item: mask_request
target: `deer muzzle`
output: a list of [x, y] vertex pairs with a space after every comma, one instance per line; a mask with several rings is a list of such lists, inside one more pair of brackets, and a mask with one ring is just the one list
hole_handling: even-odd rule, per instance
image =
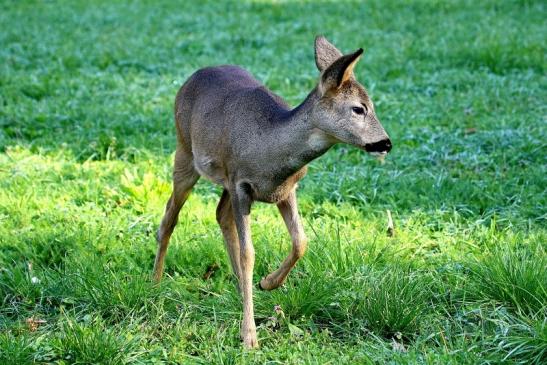
[[391, 139], [387, 138], [380, 141], [372, 143], [365, 144], [365, 150], [370, 153], [375, 154], [386, 154], [392, 149], [392, 145], [390, 140]]

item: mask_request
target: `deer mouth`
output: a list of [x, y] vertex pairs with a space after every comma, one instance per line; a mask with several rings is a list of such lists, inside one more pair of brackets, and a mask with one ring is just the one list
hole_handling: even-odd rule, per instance
[[389, 153], [386, 151], [382, 151], [384, 152], [367, 152], [371, 155], [378, 158], [384, 157]]

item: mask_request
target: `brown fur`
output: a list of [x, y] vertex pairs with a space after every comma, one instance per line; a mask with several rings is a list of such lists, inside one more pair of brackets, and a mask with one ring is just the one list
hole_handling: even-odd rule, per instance
[[[316, 63], [321, 73], [319, 84], [297, 108], [290, 109], [286, 103], [240, 67], [227, 65], [201, 69], [192, 75], [178, 92], [175, 103], [175, 117], [177, 133], [177, 148], [173, 173], [174, 186], [157, 236], [159, 245], [154, 268], [154, 277], [157, 282], [162, 276], [165, 253], [179, 213], [193, 186], [201, 176], [223, 186], [224, 190], [217, 209], [217, 216], [243, 301], [243, 320], [240, 334], [246, 347], [254, 347], [258, 345], [254, 320], [252, 297], [252, 277], [254, 262], [254, 250], [251, 239], [249, 217], [251, 206], [254, 201], [276, 203], [290, 233], [294, 248], [279, 269], [262, 279], [259, 286], [269, 291], [280, 286], [306, 249], [306, 239], [298, 213], [296, 195], [296, 184], [307, 172], [307, 163], [323, 154], [335, 143], [344, 142], [372, 152], [387, 153], [391, 147], [388, 137], [375, 115], [373, 106], [364, 88], [356, 81], [352, 71], [362, 53], [362, 49], [344, 56], [323, 37], [317, 37], [315, 49]], [[366, 113], [356, 112], [357, 108], [365, 108]]]

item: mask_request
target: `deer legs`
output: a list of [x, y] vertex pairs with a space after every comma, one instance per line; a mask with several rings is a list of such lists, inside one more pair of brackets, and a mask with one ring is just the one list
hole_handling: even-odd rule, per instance
[[[222, 232], [233, 270], [239, 282], [239, 289], [242, 297], [243, 307], [243, 318], [241, 326], [241, 338], [246, 348], [258, 347], [258, 343], [254, 318], [253, 295], [253, 273], [255, 257], [250, 228], [250, 210], [252, 202], [249, 186], [242, 184], [229, 191], [224, 190], [217, 208], [216, 216]], [[159, 281], [162, 275], [165, 256], [170, 237], [177, 222], [178, 215], [199, 175], [194, 169], [191, 156], [178, 150], [175, 159], [174, 185], [173, 192], [167, 204], [165, 214], [157, 234], [158, 248], [154, 268], [154, 281]], [[279, 287], [285, 280], [290, 271], [304, 254], [306, 247], [306, 239], [298, 213], [295, 190], [292, 190], [286, 199], [277, 204], [279, 210], [289, 231], [293, 244], [291, 252], [278, 269], [261, 280], [260, 285], [262, 289], [270, 290]]]
[[[255, 256], [251, 237], [250, 222], [250, 210], [252, 199], [248, 190], [245, 185], [240, 185], [231, 194], [224, 190], [217, 208], [217, 220], [221, 228], [233, 270], [239, 281], [239, 287], [243, 303], [243, 319], [241, 327], [241, 337], [246, 348], [258, 347], [252, 295], [253, 286], [252, 281]], [[278, 208], [284, 220], [290, 234], [293, 244], [291, 252], [278, 269], [260, 281], [260, 288], [267, 290], [271, 290], [280, 286], [285, 280], [290, 271], [295, 265], [298, 259], [302, 257], [306, 249], [306, 239], [298, 212], [295, 189], [293, 190], [286, 199], [278, 203]]]
[[231, 263], [232, 268], [239, 283], [241, 275], [240, 262], [240, 245], [233, 213], [232, 205], [230, 195], [227, 190], [224, 190], [216, 211], [217, 221], [221, 229], [227, 250]]
[[292, 248], [288, 257], [286, 258], [278, 269], [268, 275], [260, 281], [260, 288], [266, 290], [271, 290], [277, 288], [285, 282], [287, 276], [300, 258], [304, 255], [307, 245], [307, 241], [300, 219], [298, 211], [295, 190], [292, 190], [288, 197], [284, 200], [278, 203], [277, 205], [289, 232], [292, 242]]
[[175, 156], [175, 160], [173, 178], [173, 192], [167, 203], [165, 213], [157, 233], [158, 248], [155, 260], [153, 275], [154, 281], [159, 282], [162, 276], [165, 256], [171, 235], [177, 222], [179, 213], [190, 193], [192, 188], [199, 178], [199, 174], [194, 169], [191, 155], [178, 148]]
[[[253, 298], [252, 297], [253, 286], [252, 281], [255, 256], [254, 249], [251, 237], [250, 224], [250, 210], [252, 202], [249, 186], [245, 184], [237, 185], [230, 195], [233, 213], [239, 239], [239, 260], [240, 266], [239, 285], [243, 303], [243, 320], [241, 326], [241, 338], [246, 348], [251, 348], [258, 347], [258, 343], [254, 318]], [[227, 248], [234, 250], [235, 245]]]

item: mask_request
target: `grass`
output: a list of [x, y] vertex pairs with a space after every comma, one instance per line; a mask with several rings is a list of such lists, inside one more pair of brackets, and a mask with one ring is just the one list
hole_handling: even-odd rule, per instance
[[[171, 2], [3, 2], [0, 6], [0, 291], [0, 364], [52, 363], [151, 364], [165, 363], [416, 364], [539, 364], [547, 362], [546, 149], [545, 5], [540, 1], [389, 1], [299, 2], [283, 1]], [[297, 105], [315, 84], [318, 75], [313, 62], [313, 37], [323, 33], [346, 53], [362, 46], [366, 52], [355, 72], [371, 93], [379, 116], [396, 146], [383, 166], [349, 146], [338, 146], [313, 163], [299, 189], [300, 208], [311, 244], [306, 255], [280, 290], [254, 293], [260, 350], [244, 352], [239, 341], [240, 302], [214, 216], [220, 188], [200, 180], [183, 210], [166, 259], [166, 278], [159, 288], [149, 282], [155, 250], [154, 235], [168, 197], [175, 139], [171, 104], [178, 88], [194, 70], [207, 65], [230, 63], [244, 66], [292, 105]], [[256, 250], [255, 281], [274, 270], [289, 250], [288, 234], [275, 208], [258, 203], [253, 210], [253, 235]], [[386, 236], [386, 209], [393, 213], [396, 236]], [[217, 268], [207, 280], [203, 275], [217, 264]]]
[[496, 301], [510, 306], [518, 312], [525, 313], [530, 316], [544, 316], [547, 303], [547, 273], [545, 269], [547, 265], [547, 257], [542, 246], [532, 248], [506, 247], [495, 248], [493, 253], [488, 254], [480, 261], [471, 266], [474, 281], [477, 285], [476, 292], [479, 297]]

